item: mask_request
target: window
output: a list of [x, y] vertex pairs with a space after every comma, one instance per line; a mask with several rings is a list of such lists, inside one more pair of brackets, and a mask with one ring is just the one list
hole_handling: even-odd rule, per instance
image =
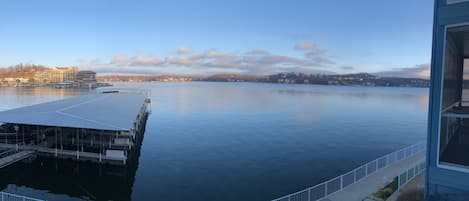
[[439, 163], [442, 164], [466, 168], [469, 168], [469, 58], [469, 30], [469, 25], [463, 27], [451, 28], [447, 30], [445, 46], [443, 74], [443, 82], [441, 104], [440, 140], [439, 155]]

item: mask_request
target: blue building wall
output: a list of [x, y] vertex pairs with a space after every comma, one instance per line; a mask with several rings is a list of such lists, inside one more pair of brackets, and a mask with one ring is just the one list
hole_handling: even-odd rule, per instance
[[467, 1], [451, 4], [447, 4], [447, 0], [435, 0], [435, 9], [433, 35], [433, 41], [431, 65], [430, 97], [428, 125], [427, 162], [425, 185], [425, 196], [426, 200], [469, 200], [469, 168], [467, 172], [440, 167], [438, 167], [438, 145], [439, 137], [442, 88], [444, 54], [446, 36], [445, 32], [447, 27], [463, 25], [469, 25], [469, 1]]

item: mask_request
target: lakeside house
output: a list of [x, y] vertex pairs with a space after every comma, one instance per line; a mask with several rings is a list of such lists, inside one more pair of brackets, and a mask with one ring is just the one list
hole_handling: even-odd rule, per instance
[[464, 89], [464, 80], [469, 71], [469, 0], [436, 0], [434, 20], [431, 77], [428, 136], [425, 193], [426, 200], [467, 200], [469, 193], [469, 107], [468, 91]]

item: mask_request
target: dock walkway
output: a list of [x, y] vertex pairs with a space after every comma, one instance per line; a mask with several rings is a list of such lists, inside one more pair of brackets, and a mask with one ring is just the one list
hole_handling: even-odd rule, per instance
[[44, 200], [28, 197], [20, 195], [4, 192], [0, 191], [0, 200], [3, 201], [44, 201]]
[[[69, 158], [73, 159], [78, 158], [86, 159], [88, 161], [121, 161], [124, 165], [127, 158], [126, 156], [122, 157], [117, 157], [102, 155], [98, 153], [83, 152], [75, 150], [67, 150], [50, 148], [35, 146], [25, 145], [22, 145], [18, 146], [19, 151], [20, 150], [29, 152], [37, 152], [38, 155], [45, 154], [62, 158]], [[0, 143], [0, 148], [5, 148], [14, 149], [17, 145]], [[1, 164], [0, 167], [1, 169]]]
[[1, 168], [5, 167], [14, 163], [30, 157], [34, 155], [34, 151], [22, 151], [9, 154], [8, 153], [8, 152], [12, 152], [10, 151], [6, 152], [3, 152], [8, 154], [4, 157], [0, 158], [0, 168]]
[[370, 176], [365, 178], [359, 182], [355, 183], [340, 191], [323, 200], [325, 201], [361, 201], [381, 188], [385, 186], [393, 180], [399, 174], [407, 169], [411, 166], [415, 164], [415, 162], [425, 158], [425, 152], [421, 152], [413, 156], [393, 164], [386, 168], [381, 170]]

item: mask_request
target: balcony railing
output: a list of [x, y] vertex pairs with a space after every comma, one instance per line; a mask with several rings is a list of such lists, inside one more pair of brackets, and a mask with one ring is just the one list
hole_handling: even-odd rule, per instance
[[375, 173], [378, 171], [398, 162], [413, 156], [426, 150], [426, 142], [419, 142], [419, 143], [409, 146], [386, 155], [378, 158], [359, 167], [353, 170], [334, 178], [311, 187], [305, 189], [273, 200], [274, 201], [315, 201], [323, 199], [328, 197], [344, 189], [353, 184], [358, 182]]
[[405, 186], [408, 183], [413, 179], [418, 176], [425, 171], [425, 159], [422, 159], [418, 161], [412, 166], [399, 174], [398, 179], [398, 190]]

